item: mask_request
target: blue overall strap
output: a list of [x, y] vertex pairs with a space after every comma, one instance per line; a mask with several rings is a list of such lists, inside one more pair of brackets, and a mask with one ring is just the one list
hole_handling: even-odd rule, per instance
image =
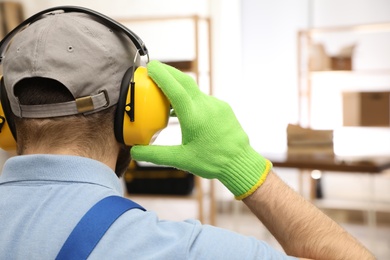
[[143, 207], [128, 199], [118, 196], [109, 196], [99, 201], [86, 213], [75, 227], [70, 235], [65, 242], [56, 258], [59, 260], [64, 259], [68, 260], [87, 259], [90, 254], [108, 229], [115, 222], [117, 218], [130, 209], [136, 208], [146, 211]]

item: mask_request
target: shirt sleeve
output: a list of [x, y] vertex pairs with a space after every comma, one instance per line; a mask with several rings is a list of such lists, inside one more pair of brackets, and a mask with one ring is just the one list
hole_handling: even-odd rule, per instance
[[105, 234], [91, 254], [89, 259], [177, 259], [190, 260], [194, 259], [211, 260], [219, 259], [230, 260], [263, 259], [261, 260], [275, 259], [279, 260], [296, 258], [287, 256], [285, 253], [273, 248], [266, 243], [253, 237], [242, 235], [229, 230], [209, 225], [202, 225], [198, 220], [174, 221], [169, 221], [159, 220], [155, 213], [149, 211], [145, 212], [138, 210], [130, 210], [116, 221]]
[[189, 255], [188, 259], [265, 259], [297, 259], [297, 258], [289, 256], [282, 252], [272, 247], [265, 242], [249, 236], [245, 236], [228, 230], [208, 225], [202, 225], [195, 229], [191, 241], [190, 251], [188, 251]]

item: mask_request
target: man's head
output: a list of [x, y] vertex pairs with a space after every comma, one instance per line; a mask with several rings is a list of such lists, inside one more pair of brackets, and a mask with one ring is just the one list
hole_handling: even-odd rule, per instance
[[100, 158], [104, 158], [109, 153], [118, 154], [117, 169], [126, 167], [130, 161], [129, 148], [117, 142], [114, 133], [115, 108], [120, 94], [121, 82], [126, 71], [133, 65], [138, 66], [139, 59], [135, 59], [137, 50], [130, 38], [121, 31], [106, 25], [104, 21], [94, 16], [77, 12], [64, 13], [60, 12], [45, 15], [14, 36], [6, 50], [3, 61], [4, 85], [14, 119], [19, 153], [23, 154], [29, 151], [54, 153], [59, 150], [73, 149], [68, 153]]
[[[94, 113], [115, 105], [118, 101], [121, 82], [126, 70], [132, 66], [137, 51], [131, 40], [121, 32], [106, 26], [99, 19], [83, 13], [70, 12], [70, 13], [53, 12], [44, 16], [13, 37], [3, 60], [4, 83], [12, 111], [17, 117], [30, 118], [45, 118], [72, 115], [80, 113]], [[56, 80], [65, 86], [74, 98], [73, 102], [64, 103], [43, 107], [24, 106], [20, 104], [14, 92], [15, 85], [23, 79], [41, 77]]]

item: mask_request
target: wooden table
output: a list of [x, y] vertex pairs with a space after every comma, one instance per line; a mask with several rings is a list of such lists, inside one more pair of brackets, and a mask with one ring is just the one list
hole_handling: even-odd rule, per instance
[[[272, 161], [274, 167], [287, 168], [294, 168], [299, 170], [301, 172], [315, 170], [331, 172], [359, 173], [374, 174], [378, 174], [390, 168], [390, 156], [382, 155], [384, 156], [339, 156], [326, 154], [311, 154], [289, 155], [286, 153], [280, 153], [278, 154], [264, 154], [264, 156]], [[316, 192], [317, 180], [311, 179], [310, 190], [310, 199], [312, 200], [316, 198], [317, 190]]]
[[293, 168], [311, 170], [317, 170], [339, 172], [348, 172], [355, 173], [353, 172], [376, 174], [380, 173], [387, 169], [390, 169], [390, 156], [368, 156], [364, 157], [360, 156], [342, 156], [320, 155], [288, 155], [284, 152], [279, 154], [264, 154], [265, 157], [272, 161], [274, 167]]

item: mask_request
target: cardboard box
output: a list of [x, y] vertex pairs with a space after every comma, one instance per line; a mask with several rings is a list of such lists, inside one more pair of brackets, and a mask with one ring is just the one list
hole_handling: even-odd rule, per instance
[[333, 130], [317, 130], [309, 128], [304, 128], [298, 125], [289, 124], [287, 127], [287, 152], [288, 156], [304, 156], [325, 157], [334, 156], [333, 137]]
[[309, 70], [312, 71], [345, 70], [349, 71], [353, 69], [353, 55], [356, 45], [354, 44], [342, 47], [337, 54], [331, 55], [333, 56], [329, 56], [324, 45], [320, 43], [314, 43], [310, 45], [309, 52], [309, 61], [308, 59]]
[[338, 56], [331, 56], [330, 59], [331, 70], [352, 70], [352, 57]]
[[347, 92], [343, 93], [343, 125], [346, 126], [390, 126], [390, 91], [388, 92]]

